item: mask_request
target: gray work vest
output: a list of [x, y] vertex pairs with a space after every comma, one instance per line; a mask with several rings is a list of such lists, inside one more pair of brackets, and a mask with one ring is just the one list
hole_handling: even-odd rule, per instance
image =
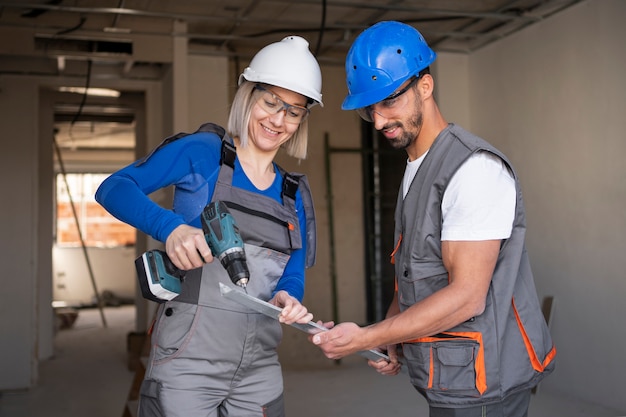
[[442, 212], [441, 205], [445, 190], [457, 169], [476, 151], [488, 151], [500, 157], [509, 168], [516, 181], [517, 200], [512, 236], [503, 242], [487, 296], [485, 311], [479, 316], [439, 334], [404, 343], [403, 348], [412, 384], [425, 396], [431, 406], [459, 408], [499, 401], [513, 392], [532, 387], [553, 370], [556, 351], [540, 307], [525, 245], [525, 214], [519, 181], [506, 157], [485, 141], [454, 125], [450, 125], [439, 134], [417, 172], [405, 198], [399, 193], [395, 216], [395, 239], [397, 246], [394, 257], [400, 308], [401, 312], [448, 285], [448, 274], [442, 261], [441, 246]]
[[[232, 186], [232, 182], [236, 152], [232, 141], [221, 127], [211, 124], [204, 124], [198, 131], [217, 133], [222, 139], [221, 166], [211, 201], [224, 200], [236, 222], [243, 240], [250, 277], [246, 292], [251, 295], [264, 300], [269, 300], [293, 251], [302, 248], [303, 239], [307, 239], [306, 267], [312, 266], [315, 261], [316, 244], [315, 229], [315, 219], [311, 195], [307, 180], [304, 175], [286, 172], [279, 167], [284, 179], [282, 190], [283, 204], [263, 195]], [[216, 258], [212, 263], [206, 264], [201, 268], [188, 271], [182, 284], [182, 292], [174, 301], [190, 303], [235, 311], [252, 313], [253, 311], [221, 296], [218, 282], [234, 287], [224, 267]], [[301, 236], [299, 220], [295, 205], [296, 190], [299, 190], [304, 205], [307, 222], [307, 236]]]

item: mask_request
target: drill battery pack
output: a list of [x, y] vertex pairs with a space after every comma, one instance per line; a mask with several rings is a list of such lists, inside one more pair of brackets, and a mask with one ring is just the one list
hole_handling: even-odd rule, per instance
[[160, 303], [171, 300], [180, 294], [181, 290], [181, 281], [184, 277], [184, 272], [175, 267], [165, 252], [158, 250], [151, 250], [146, 252], [136, 259], [135, 262], [140, 288], [144, 298]]

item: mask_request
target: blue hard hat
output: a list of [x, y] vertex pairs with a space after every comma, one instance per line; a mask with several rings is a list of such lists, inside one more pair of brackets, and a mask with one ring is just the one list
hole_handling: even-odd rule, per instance
[[371, 26], [360, 34], [353, 43], [348, 53], [345, 65], [347, 86], [349, 92], [342, 104], [342, 110], [351, 110], [365, 107], [385, 99], [407, 80], [429, 66], [436, 59], [436, 54], [427, 44], [420, 32], [411, 26], [397, 21], [384, 21]]

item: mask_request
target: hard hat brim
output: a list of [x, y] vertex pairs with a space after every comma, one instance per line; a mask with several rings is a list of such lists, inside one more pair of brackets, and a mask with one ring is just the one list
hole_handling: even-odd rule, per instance
[[408, 76], [408, 77], [400, 79], [378, 90], [368, 91], [358, 94], [348, 94], [345, 98], [341, 106], [342, 110], [354, 110], [375, 104], [387, 98], [402, 85], [405, 81], [412, 76]]

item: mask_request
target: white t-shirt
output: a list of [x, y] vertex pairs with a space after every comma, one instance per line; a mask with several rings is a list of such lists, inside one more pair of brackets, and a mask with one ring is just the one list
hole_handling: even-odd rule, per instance
[[[477, 152], [472, 155], [458, 170], [451, 179], [449, 184], [444, 193], [442, 204], [442, 215], [443, 223], [441, 235], [441, 241], [473, 241], [497, 239], [505, 239], [510, 237], [516, 208], [516, 196], [515, 181], [503, 161], [498, 157], [489, 152]], [[421, 164], [428, 151], [418, 159], [407, 163], [402, 184], [404, 198]]]

